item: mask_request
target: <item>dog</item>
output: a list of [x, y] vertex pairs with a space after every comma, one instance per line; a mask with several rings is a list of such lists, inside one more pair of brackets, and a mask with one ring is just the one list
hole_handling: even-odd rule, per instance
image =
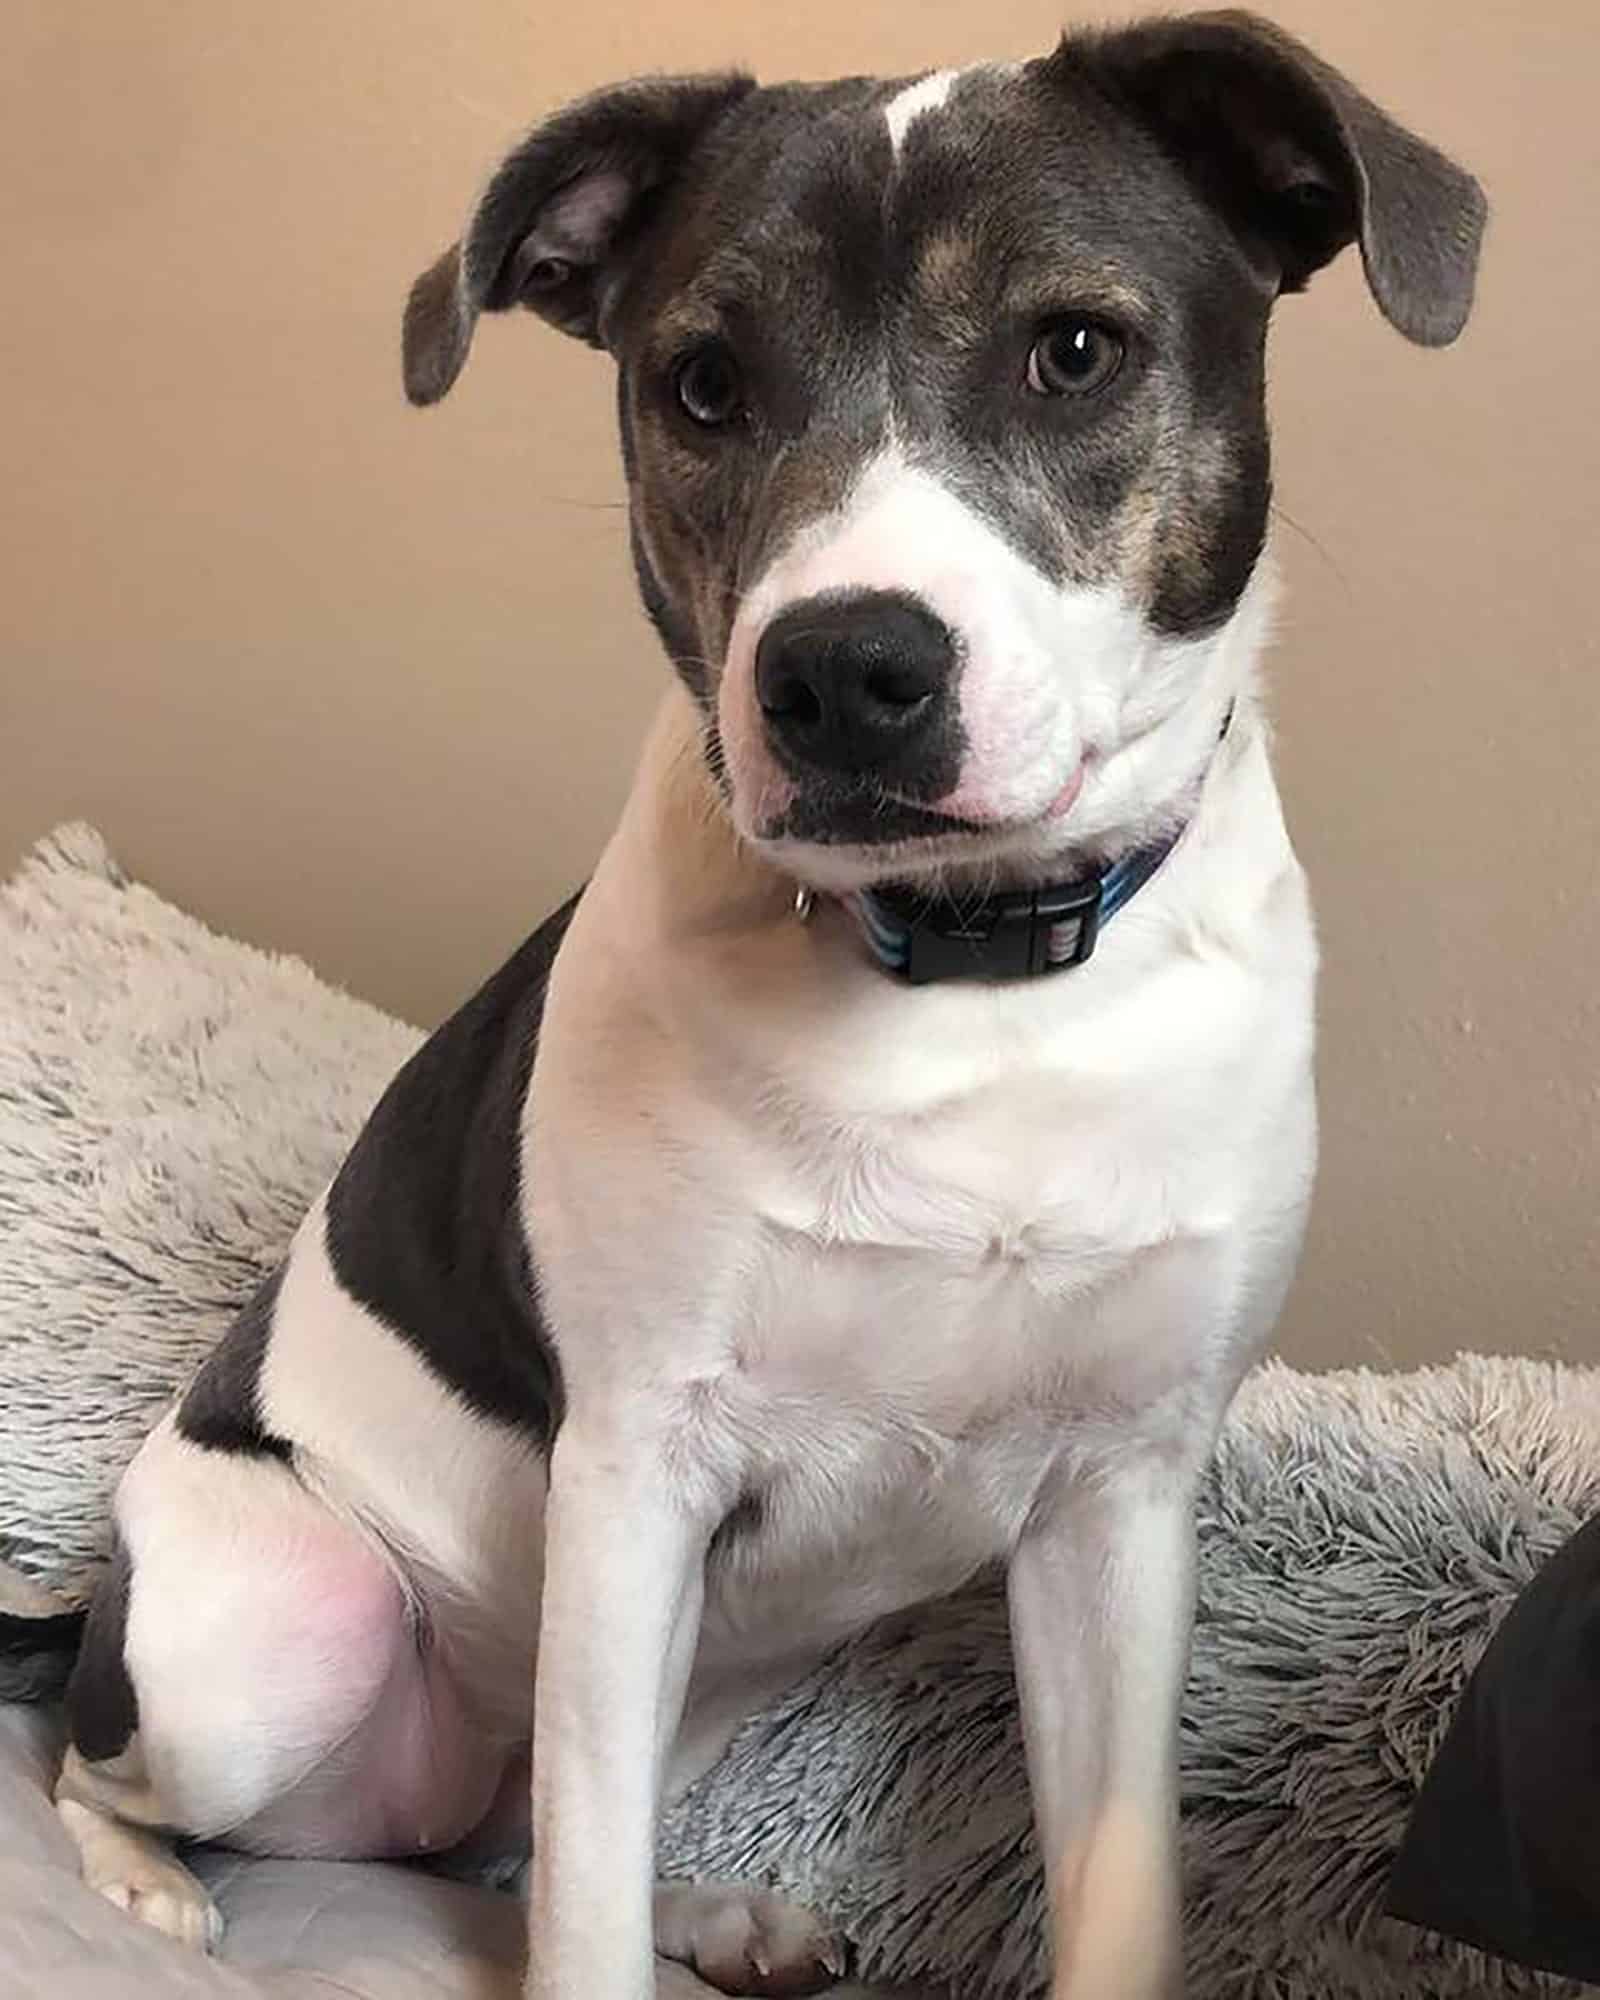
[[406, 308], [404, 382], [417, 405], [447, 394], [485, 313], [524, 307], [614, 358], [638, 587], [676, 672], [595, 875], [401, 1071], [287, 1253], [132, 1463], [115, 1499], [115, 1550], [82, 1632], [58, 1802], [92, 1885], [177, 1936], [214, 1943], [216, 1913], [167, 1845], [177, 1835], [278, 1855], [395, 1856], [531, 1837], [529, 2000], [649, 2000], [660, 1954], [732, 1994], [808, 1991], [842, 1971], [842, 1951], [809, 1912], [736, 1886], [652, 1885], [657, 1808], [712, 1764], [741, 1720], [852, 1633], [1004, 1564], [1033, 1800], [1049, 1895], [1056, 2000], [1168, 2000], [1182, 1991], [1176, 1744], [1194, 1590], [1193, 1497], [1226, 1407], [1285, 1298], [1314, 1176], [1314, 925], [1273, 782], [1256, 670], [1271, 616], [1264, 346], [1273, 302], [1356, 243], [1376, 306], [1411, 341], [1446, 345], [1468, 318], [1486, 208], [1478, 184], [1274, 25], [1228, 12], [1069, 35], [1041, 60], [898, 79], [761, 87], [741, 73], [625, 82], [559, 111], [511, 152]]

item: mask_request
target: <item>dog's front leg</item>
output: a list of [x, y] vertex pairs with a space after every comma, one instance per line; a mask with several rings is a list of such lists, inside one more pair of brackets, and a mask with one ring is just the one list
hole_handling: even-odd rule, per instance
[[653, 2000], [652, 1900], [655, 1822], [663, 1759], [677, 1724], [700, 1623], [704, 1554], [711, 1527], [672, 1482], [665, 1440], [652, 1425], [599, 1426], [568, 1417], [552, 1452], [534, 1725], [528, 2000]]
[[1009, 1575], [1010, 1616], [1035, 1812], [1046, 1873], [1054, 1943], [1053, 2000], [1175, 2000], [1183, 1987], [1177, 1837], [1177, 1723], [1187, 1661], [1193, 1598], [1193, 1480], [1166, 1460], [1135, 1455], [1098, 1468], [1048, 1496], [1014, 1552]]

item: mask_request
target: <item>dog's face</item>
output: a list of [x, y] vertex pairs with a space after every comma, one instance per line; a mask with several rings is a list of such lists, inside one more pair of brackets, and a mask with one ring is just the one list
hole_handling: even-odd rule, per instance
[[1380, 306], [1413, 339], [1442, 343], [1465, 322], [1484, 210], [1476, 185], [1274, 28], [1229, 14], [1068, 40], [1046, 60], [914, 79], [759, 89], [739, 76], [638, 83], [583, 101], [536, 131], [496, 174], [463, 239], [418, 283], [407, 318], [407, 384], [416, 401], [436, 400], [460, 370], [478, 311], [524, 303], [615, 355], [637, 570], [646, 606], [705, 717], [705, 747], [738, 829], [799, 877], [834, 888], [970, 865], [1037, 870], [1066, 848], [1139, 839], [1192, 782], [1234, 690], [1231, 630], [1251, 596], [1270, 497], [1262, 356], [1271, 302], [1356, 239]]

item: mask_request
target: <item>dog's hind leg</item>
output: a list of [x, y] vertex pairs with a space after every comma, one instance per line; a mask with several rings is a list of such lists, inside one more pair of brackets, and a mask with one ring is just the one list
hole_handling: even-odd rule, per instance
[[58, 1814], [78, 1848], [84, 1881], [117, 1906], [179, 1941], [209, 1951], [220, 1941], [222, 1926], [216, 1907], [198, 1880], [176, 1859], [160, 1828], [161, 1812], [148, 1780], [137, 1729], [138, 1707], [124, 1657], [131, 1571], [127, 1552], [119, 1540], [91, 1606], [68, 1696], [72, 1738], [55, 1791]]
[[366, 1536], [324, 1504], [278, 1459], [238, 1457], [190, 1444], [167, 1425], [156, 1431], [124, 1481], [115, 1506], [121, 1542], [91, 1609], [67, 1701], [72, 1744], [57, 1791], [63, 1818], [83, 1852], [86, 1875], [105, 1896], [149, 1921], [202, 1944], [214, 1941], [218, 1925], [198, 1888], [155, 1836], [220, 1840], [248, 1852], [350, 1859], [412, 1854], [452, 1845], [484, 1817], [504, 1758], [473, 1724], [448, 1667], [393, 1564]]

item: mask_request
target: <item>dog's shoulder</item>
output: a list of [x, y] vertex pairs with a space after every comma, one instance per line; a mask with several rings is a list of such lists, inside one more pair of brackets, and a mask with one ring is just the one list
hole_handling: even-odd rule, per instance
[[536, 1053], [548, 982], [578, 899], [574, 897], [552, 916], [460, 1011], [441, 1027], [393, 1080], [328, 1192], [326, 1207], [326, 1252], [339, 1285], [404, 1339], [460, 1394], [481, 1413], [550, 1431], [558, 1415], [555, 1371], [538, 1317], [519, 1200], [522, 1108]]
[[[462, 1008], [441, 1025], [390, 1082], [320, 1205], [321, 1250], [337, 1286], [416, 1352], [436, 1376], [474, 1411], [550, 1438], [560, 1417], [559, 1377], [540, 1317], [520, 1206], [522, 1110], [537, 1048], [549, 978], [578, 901], [575, 895], [549, 918]], [[177, 1414], [179, 1432], [195, 1444], [256, 1455], [291, 1456], [293, 1441], [273, 1434], [260, 1413], [260, 1381], [284, 1284], [282, 1267], [259, 1287], [187, 1390]]]

